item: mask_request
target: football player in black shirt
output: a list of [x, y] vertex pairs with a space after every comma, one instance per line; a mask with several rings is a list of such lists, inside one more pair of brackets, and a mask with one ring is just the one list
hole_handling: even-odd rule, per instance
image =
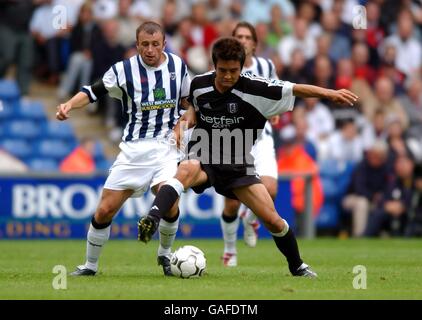
[[313, 97], [329, 99], [336, 103], [352, 105], [357, 101], [358, 97], [347, 89], [333, 90], [310, 85], [296, 84], [279, 80], [271, 80], [248, 74], [241, 74], [246, 52], [240, 42], [234, 38], [222, 38], [213, 45], [212, 54], [215, 71], [197, 76], [192, 80], [189, 98], [196, 112], [197, 123], [192, 135], [187, 159], [180, 163], [176, 175], [162, 186], [155, 199], [148, 215], [141, 218], [138, 223], [138, 240], [148, 242], [156, 231], [161, 217], [170, 215], [171, 210], [184, 190], [190, 187], [199, 194], [212, 185], [219, 194], [227, 197], [240, 200], [257, 215], [272, 235], [278, 249], [286, 257], [291, 274], [295, 276], [316, 277], [317, 275], [302, 261], [294, 234], [285, 220], [280, 217], [268, 192], [254, 172], [253, 161], [250, 152], [253, 144], [268, 119], [275, 115], [292, 110], [295, 96], [304, 98]]

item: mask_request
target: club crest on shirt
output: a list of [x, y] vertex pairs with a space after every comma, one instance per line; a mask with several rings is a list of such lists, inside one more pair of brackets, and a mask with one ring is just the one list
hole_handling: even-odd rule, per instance
[[153, 90], [154, 99], [155, 101], [160, 100], [164, 100], [166, 97], [166, 93], [164, 88], [156, 88], [154, 89]]
[[233, 113], [231, 114], [237, 113], [238, 109], [238, 104], [236, 103], [228, 103], [227, 105], [227, 109], [229, 113]]
[[176, 73], [174, 72], [170, 72], [170, 78], [173, 82], [176, 78]]

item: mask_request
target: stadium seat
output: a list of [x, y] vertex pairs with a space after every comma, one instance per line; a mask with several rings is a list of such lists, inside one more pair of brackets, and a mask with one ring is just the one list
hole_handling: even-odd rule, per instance
[[16, 82], [10, 80], [0, 79], [0, 100], [2, 100], [8, 102], [12, 102], [19, 99], [20, 95], [20, 91]]
[[2, 148], [14, 156], [20, 158], [20, 159], [24, 159], [32, 155], [33, 151], [32, 145], [28, 142], [26, 140], [20, 139], [5, 139], [1, 141], [0, 142], [0, 147]]
[[60, 161], [65, 157], [72, 151], [72, 147], [65, 141], [58, 139], [46, 139], [39, 141], [37, 145], [37, 155], [41, 157], [50, 157]]
[[337, 199], [342, 192], [338, 187], [335, 179], [324, 177], [322, 177], [321, 180], [324, 196], [324, 202], [326, 202], [333, 199]]
[[114, 162], [107, 159], [103, 159], [99, 161], [96, 161], [96, 170], [99, 171], [108, 171], [112, 165], [113, 163]]
[[46, 120], [46, 116], [43, 105], [41, 102], [37, 101], [29, 101], [25, 100], [16, 105], [18, 106], [17, 110], [16, 110], [19, 117], [19, 118], [24, 119], [45, 120]]
[[37, 138], [40, 134], [41, 130], [40, 125], [38, 122], [30, 120], [12, 120], [7, 122], [5, 126], [5, 133], [11, 138], [21, 138], [32, 139]]
[[52, 120], [54, 121], [49, 121], [44, 124], [43, 125], [42, 130], [43, 134], [46, 138], [53, 139], [65, 139], [73, 142], [75, 138], [74, 132], [72, 127], [70, 123], [66, 122], [62, 122], [56, 121]]
[[324, 195], [324, 203], [317, 218], [316, 223], [318, 229], [333, 229], [338, 227], [341, 210], [341, 201], [347, 191], [355, 165], [349, 162], [341, 162], [334, 160], [327, 160], [320, 163], [320, 172]]
[[53, 158], [31, 158], [26, 161], [26, 162], [28, 166], [31, 171], [40, 171], [45, 172], [58, 171], [59, 166], [57, 160]]
[[93, 155], [94, 159], [97, 163], [102, 161], [105, 160], [104, 154], [104, 150], [103, 145], [101, 142], [96, 142], [95, 144], [94, 151]]
[[13, 113], [13, 104], [10, 103], [6, 101], [2, 101], [0, 98], [0, 120], [10, 119], [12, 117]]
[[322, 207], [316, 220], [316, 224], [317, 228], [322, 229], [329, 229], [338, 227], [339, 222], [340, 212], [338, 207], [336, 203], [330, 202], [332, 203], [325, 203]]

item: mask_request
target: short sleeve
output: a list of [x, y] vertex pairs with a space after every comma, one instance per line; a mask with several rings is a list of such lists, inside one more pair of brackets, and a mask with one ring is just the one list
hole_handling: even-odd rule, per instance
[[268, 119], [274, 116], [288, 111], [292, 111], [294, 106], [295, 97], [293, 94], [293, 89], [294, 83], [275, 79], [270, 80], [252, 76], [247, 81], [247, 89], [244, 93], [236, 90], [232, 90], [233, 93], [256, 108], [264, 117]]
[[182, 78], [181, 89], [181, 98], [184, 98], [188, 97], [190, 92], [189, 93], [191, 83], [191, 79], [187, 69], [185, 65], [184, 72], [184, 74]]
[[104, 75], [102, 79], [105, 87], [107, 90], [110, 96], [117, 99], [121, 99], [122, 93], [122, 91], [120, 87], [119, 78], [116, 66], [114, 64], [113, 66], [109, 68], [107, 72]]

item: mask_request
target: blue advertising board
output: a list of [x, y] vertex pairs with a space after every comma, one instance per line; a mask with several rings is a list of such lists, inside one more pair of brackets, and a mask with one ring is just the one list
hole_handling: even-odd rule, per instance
[[[57, 175], [53, 176], [0, 176], [0, 239], [85, 238], [91, 218], [96, 209], [106, 176], [102, 175], [81, 177]], [[180, 222], [178, 237], [185, 238], [204, 238], [221, 237], [219, 218], [222, 212], [224, 204], [224, 199], [211, 188], [199, 195], [190, 190], [183, 194], [180, 203]], [[129, 199], [114, 218], [111, 231], [111, 238], [121, 238], [136, 239], [136, 223], [139, 217], [147, 213], [154, 198], [151, 192], [147, 192], [143, 197]], [[278, 211], [291, 225], [293, 216], [290, 201], [290, 184], [285, 181], [279, 183], [279, 195], [276, 201]], [[268, 237], [269, 233], [262, 226], [259, 231], [261, 237]]]

